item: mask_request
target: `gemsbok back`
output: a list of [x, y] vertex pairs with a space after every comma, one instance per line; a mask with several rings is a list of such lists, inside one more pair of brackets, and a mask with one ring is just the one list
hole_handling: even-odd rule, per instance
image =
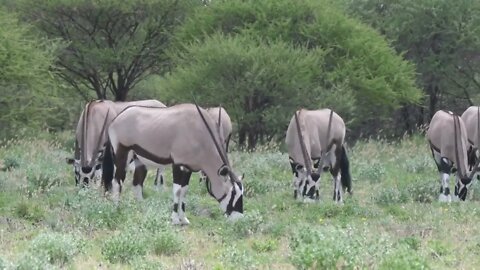
[[455, 193], [454, 191], [455, 199], [465, 200], [467, 195], [468, 190], [471, 184], [474, 173], [478, 167], [478, 162], [474, 165], [473, 170], [469, 170], [467, 161], [468, 141], [466, 128], [464, 122], [461, 117], [451, 112], [440, 110], [435, 113], [430, 123], [427, 133], [427, 137], [435, 163], [440, 174], [441, 185], [439, 199], [441, 201], [450, 202], [452, 199], [450, 194], [449, 181], [449, 175], [456, 172]]
[[[106, 130], [111, 122], [116, 116], [116, 115], [129, 106], [135, 105], [139, 105], [157, 107], [166, 107], [162, 102], [155, 100], [144, 100], [125, 102], [115, 102], [107, 100], [94, 100], [86, 104], [77, 124], [76, 133], [74, 158], [66, 158], [67, 164], [73, 164], [74, 168], [76, 184], [88, 184], [93, 180], [100, 180], [102, 176], [102, 162], [106, 140]], [[162, 175], [163, 167], [157, 173], [156, 181], [163, 183]]]
[[[185, 214], [186, 204], [185, 199], [191, 174], [195, 171], [202, 171], [208, 176], [207, 190], [219, 203], [221, 208], [230, 219], [236, 219], [243, 216], [243, 188], [241, 180], [233, 171], [222, 143], [224, 140], [216, 127], [216, 123], [204, 109], [192, 104], [181, 104], [165, 108], [148, 108], [140, 106], [133, 106], [126, 109], [115, 118], [108, 130], [109, 143], [112, 147], [107, 147], [104, 162], [105, 169], [103, 179], [106, 191], [110, 191], [114, 201], [118, 201], [121, 190], [122, 183], [125, 178], [125, 168], [127, 164], [128, 154], [133, 150], [136, 154], [140, 163], [145, 165], [158, 166], [169, 164], [173, 164], [173, 200], [172, 223], [177, 224], [190, 224]], [[145, 178], [146, 170], [137, 165], [134, 176], [134, 185]]]
[[289, 124], [286, 135], [286, 143], [288, 150], [291, 167], [294, 177], [293, 183], [294, 187], [294, 198], [306, 201], [311, 201], [319, 198], [319, 189], [321, 173], [329, 170], [333, 178], [334, 187], [333, 200], [337, 202], [342, 202], [344, 189], [351, 193], [352, 186], [349, 168], [349, 163], [344, 144], [344, 140], [346, 131], [343, 119], [337, 114], [330, 109], [314, 110], [302, 110], [296, 111]]

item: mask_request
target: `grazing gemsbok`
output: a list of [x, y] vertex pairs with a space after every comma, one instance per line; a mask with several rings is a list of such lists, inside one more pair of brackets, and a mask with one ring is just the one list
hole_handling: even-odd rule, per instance
[[329, 170], [333, 177], [334, 187], [334, 192], [333, 199], [337, 202], [342, 202], [343, 192], [345, 188], [351, 194], [351, 178], [349, 170], [349, 163], [344, 144], [345, 133], [346, 131], [344, 122], [341, 117], [330, 109], [314, 110], [308, 110], [302, 109], [294, 113], [287, 130], [286, 139], [286, 143], [288, 150], [290, 163], [294, 177], [293, 181], [294, 189], [294, 197], [305, 201], [309, 201], [319, 198], [319, 188], [321, 172]]
[[[177, 224], [190, 224], [185, 214], [185, 197], [192, 171], [202, 171], [208, 176], [207, 190], [220, 204], [221, 208], [231, 220], [243, 216], [243, 189], [241, 181], [232, 170], [222, 143], [223, 139], [216, 127], [216, 123], [205, 110], [192, 104], [182, 104], [165, 108], [149, 108], [138, 106], [129, 107], [119, 114], [111, 124], [108, 130], [109, 143], [111, 147], [107, 146], [104, 161], [104, 169], [103, 180], [106, 191], [111, 191], [113, 200], [118, 202], [128, 158], [128, 153], [132, 150], [136, 153], [139, 162], [146, 165], [155, 166], [173, 164], [173, 202], [172, 223]], [[137, 165], [134, 177], [134, 185], [145, 177], [146, 170]]]
[[469, 145], [467, 153], [468, 159], [469, 169], [472, 170], [474, 165], [480, 157], [480, 147], [479, 149], [480, 141], [480, 107], [476, 106], [471, 106], [465, 110], [461, 117], [465, 124], [467, 132], [467, 136]]
[[432, 153], [434, 159], [440, 174], [441, 186], [440, 191], [439, 200], [450, 202], [451, 198], [449, 184], [449, 177], [450, 173], [456, 172], [455, 193], [454, 191], [455, 198], [466, 199], [467, 193], [471, 183], [472, 178], [478, 166], [478, 160], [471, 170], [468, 169], [467, 155], [468, 147], [468, 142], [467, 133], [464, 122], [461, 117], [451, 112], [440, 110], [435, 113], [430, 123], [427, 133], [427, 137]]
[[[114, 102], [107, 100], [95, 100], [86, 104], [85, 108], [82, 112], [76, 128], [76, 134], [74, 158], [66, 158], [68, 164], [73, 164], [74, 168], [76, 184], [87, 184], [92, 180], [100, 180], [102, 176], [102, 165], [101, 167], [106, 139], [106, 130], [111, 121], [116, 117], [116, 115], [129, 106], [136, 105], [159, 107], [167, 107], [158, 100], [143, 100], [127, 102]], [[162, 167], [157, 173], [157, 177], [155, 181], [163, 184], [162, 172]]]

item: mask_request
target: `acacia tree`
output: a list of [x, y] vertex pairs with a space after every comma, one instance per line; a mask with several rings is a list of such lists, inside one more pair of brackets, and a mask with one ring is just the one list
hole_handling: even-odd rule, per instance
[[[174, 61], [176, 67], [169, 76], [171, 83], [165, 85], [180, 100], [182, 93], [189, 93], [182, 98], [191, 100], [192, 90], [209, 89], [206, 102], [216, 104], [232, 104], [235, 108], [233, 114], [237, 119], [240, 143], [247, 142], [253, 148], [257, 142], [275, 135], [282, 139], [289, 118], [296, 109], [303, 107], [312, 108], [329, 107], [334, 109], [343, 108], [341, 112], [351, 127], [364, 121], [388, 117], [388, 113], [403, 103], [411, 103], [420, 100], [420, 91], [415, 87], [413, 66], [399, 56], [377, 32], [356, 20], [348, 17], [328, 1], [248, 0], [218, 0], [198, 10], [176, 33], [177, 43], [190, 45], [178, 47], [184, 51]], [[316, 57], [317, 62], [309, 64], [302, 58]], [[280, 56], [287, 47], [293, 58]], [[299, 65], [292, 59], [298, 57]], [[223, 93], [236, 93], [229, 96]], [[270, 132], [264, 135], [261, 131]], [[348, 109], [342, 103], [348, 104]]]
[[67, 46], [60, 54], [57, 61], [60, 76], [82, 95], [85, 99], [89, 99], [89, 95], [85, 89], [93, 90], [97, 98], [106, 99], [109, 92], [117, 102], [126, 100], [129, 91], [140, 81], [151, 74], [160, 74], [166, 71], [169, 64], [168, 58], [165, 52], [170, 43], [173, 29], [180, 23], [190, 6], [199, 1], [158, 0], [124, 1], [102, 0], [98, 1], [80, 0], [63, 0], [43, 1], [25, 0], [22, 5], [25, 18], [32, 22], [50, 38], [58, 38], [66, 42]]
[[360, 1], [344, 0], [349, 11], [377, 29], [391, 40], [397, 51], [402, 52], [406, 58], [416, 63], [419, 81], [423, 87], [425, 94], [424, 106], [406, 106], [399, 112], [407, 128], [411, 129], [428, 122], [437, 110], [446, 108], [462, 114], [465, 107], [479, 102], [480, 80], [478, 74], [480, 64], [480, 2], [471, 0], [450, 1], [446, 0], [426, 0], [422, 1], [408, 0], [366, 0]]

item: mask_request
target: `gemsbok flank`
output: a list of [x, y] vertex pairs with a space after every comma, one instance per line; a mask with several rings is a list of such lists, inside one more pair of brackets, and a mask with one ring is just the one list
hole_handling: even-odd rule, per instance
[[435, 113], [430, 123], [427, 133], [427, 137], [431, 150], [432, 154], [440, 174], [441, 186], [440, 190], [439, 201], [448, 202], [452, 201], [449, 185], [449, 174], [456, 172], [455, 195], [455, 199], [465, 200], [475, 172], [479, 165], [478, 160], [471, 170], [468, 169], [467, 155], [468, 147], [468, 141], [466, 128], [464, 122], [461, 117], [451, 112], [440, 110]]
[[288, 150], [290, 162], [293, 174], [294, 198], [308, 202], [319, 198], [319, 189], [320, 179], [322, 171], [329, 171], [333, 177], [334, 189], [333, 201], [342, 202], [343, 198], [343, 193], [345, 189], [350, 193], [352, 188], [350, 172], [349, 171], [349, 163], [344, 144], [344, 140], [346, 131], [343, 119], [337, 114], [330, 109], [312, 110], [300, 109], [302, 110], [296, 111], [289, 124], [286, 135], [286, 143]]
[[[111, 123], [108, 132], [109, 141], [104, 159], [104, 169], [103, 180], [106, 191], [110, 191], [113, 200], [118, 203], [122, 183], [125, 177], [125, 170], [130, 150], [135, 152], [140, 163], [153, 166], [173, 164], [173, 200], [172, 223], [177, 224], [190, 224], [184, 212], [186, 207], [185, 199], [191, 174], [195, 171], [202, 171], [208, 176], [207, 190], [219, 203], [221, 208], [231, 221], [243, 216], [243, 188], [241, 180], [233, 171], [222, 143], [223, 139], [221, 133], [217, 130], [215, 122], [204, 109], [192, 104], [180, 104], [171, 107], [163, 108], [150, 108], [138, 106], [133, 106], [126, 109]], [[135, 171], [134, 184], [145, 176], [146, 171], [137, 166]]]
[[[77, 124], [76, 133], [74, 158], [66, 158], [67, 164], [73, 164], [76, 184], [87, 185], [94, 179], [94, 183], [102, 178], [102, 161], [107, 137], [105, 133], [106, 129], [116, 115], [129, 106], [136, 105], [159, 107], [166, 107], [162, 102], [155, 100], [143, 100], [127, 102], [114, 102], [107, 100], [94, 100], [86, 104]], [[157, 177], [155, 181], [163, 184], [162, 172], [165, 168], [160, 168], [157, 172]]]
[[[467, 136], [469, 145], [467, 152], [469, 168], [469, 170], [473, 170], [474, 164], [479, 160], [480, 156], [480, 147], [479, 149], [480, 141], [480, 107], [476, 106], [471, 106], [465, 110], [461, 117], [465, 124], [467, 132]], [[477, 173], [477, 179], [480, 177]]]

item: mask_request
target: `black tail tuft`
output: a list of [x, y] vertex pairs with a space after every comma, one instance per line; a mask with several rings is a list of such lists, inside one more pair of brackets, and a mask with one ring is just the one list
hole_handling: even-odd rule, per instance
[[103, 171], [102, 176], [102, 180], [105, 191], [110, 191], [112, 187], [112, 183], [114, 171], [114, 163], [113, 159], [114, 159], [111, 145], [110, 141], [107, 141], [105, 148], [104, 156], [102, 165]]
[[349, 168], [349, 162], [346, 151], [345, 146], [342, 146], [342, 152], [340, 161], [341, 177], [341, 182], [343, 187], [346, 188], [347, 192], [351, 194], [352, 192], [352, 181]]

